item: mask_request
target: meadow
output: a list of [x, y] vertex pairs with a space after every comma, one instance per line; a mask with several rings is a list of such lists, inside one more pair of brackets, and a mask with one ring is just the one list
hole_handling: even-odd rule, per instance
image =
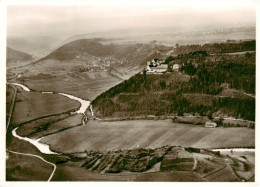
[[9, 85], [7, 85], [6, 88], [6, 120], [7, 124], [9, 120], [9, 116], [10, 116], [12, 112], [11, 109], [13, 108], [11, 108], [15, 98], [14, 99], [15, 95], [15, 89]]
[[27, 79], [23, 82], [31, 88], [36, 90], [45, 91], [50, 91], [61, 92], [73, 95], [84, 99], [91, 100], [92, 100], [100, 94], [110, 88], [114, 86], [120, 82], [117, 78], [111, 76], [106, 72], [85, 72], [81, 73], [74, 73], [63, 75], [57, 75], [56, 77], [52, 77], [47, 79]]
[[22, 181], [47, 181], [50, 175], [53, 170], [53, 166], [50, 165], [37, 158], [30, 156], [28, 156], [20, 155], [8, 152], [7, 154], [6, 169], [7, 174], [6, 175], [6, 179], [11, 181], [15, 180]]
[[145, 173], [141, 173], [109, 174], [99, 174], [93, 173], [88, 171], [83, 168], [76, 167], [71, 164], [61, 164], [63, 165], [58, 165], [54, 176], [53, 177], [52, 181], [87, 181], [85, 180], [92, 181], [165, 181], [186, 182], [191, 181], [189, 182], [203, 181], [202, 179], [193, 172], [189, 171], [179, 171], [161, 172]]
[[62, 113], [64, 112], [73, 110], [79, 107], [80, 107], [80, 103], [78, 103], [78, 102], [62, 96], [53, 94], [45, 94], [34, 92], [26, 92], [22, 90], [19, 87], [19, 92], [18, 90], [17, 95], [16, 102], [14, 112], [12, 117], [12, 121], [11, 121], [13, 125], [15, 124], [17, 125], [24, 122], [45, 116]]
[[216, 128], [204, 128], [206, 127], [187, 124], [180, 124], [174, 123], [170, 120], [134, 120], [132, 121], [100, 122], [101, 121], [90, 121], [84, 126], [77, 127], [55, 134], [44, 137], [41, 141], [45, 143], [50, 144], [52, 149], [63, 153], [80, 152], [87, 150], [109, 150], [143, 148], [156, 148], [166, 145], [201, 148], [216, 148], [239, 147], [255, 147], [255, 130], [247, 128], [224, 128], [220, 127]]

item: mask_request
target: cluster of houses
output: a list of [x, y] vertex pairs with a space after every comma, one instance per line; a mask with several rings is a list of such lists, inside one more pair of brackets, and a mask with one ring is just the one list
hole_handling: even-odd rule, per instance
[[172, 65], [166, 64], [163, 60], [153, 59], [152, 61], [148, 61], [147, 64], [146, 72], [149, 74], [161, 74], [166, 72], [170, 69], [172, 69], [174, 71], [179, 71], [180, 65], [176, 63]]

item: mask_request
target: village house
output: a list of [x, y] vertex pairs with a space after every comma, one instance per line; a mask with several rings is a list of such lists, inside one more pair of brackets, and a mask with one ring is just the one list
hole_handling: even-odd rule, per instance
[[205, 127], [210, 128], [216, 128], [217, 126], [218, 125], [214, 122], [206, 122], [205, 125]]

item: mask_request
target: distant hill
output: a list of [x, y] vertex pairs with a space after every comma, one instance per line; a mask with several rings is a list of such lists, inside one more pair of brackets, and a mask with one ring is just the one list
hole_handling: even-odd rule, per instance
[[22, 52], [28, 53], [35, 57], [36, 58], [41, 58], [45, 56], [55, 49], [56, 46], [62, 41], [63, 41], [63, 37], [57, 36], [33, 36], [31, 37], [8, 37], [7, 40], [7, 46], [18, 50]]
[[84, 39], [80, 39], [82, 40], [77, 40], [64, 45], [54, 51], [45, 57], [40, 60], [53, 59], [62, 61], [63, 60], [70, 60], [75, 59], [78, 55], [82, 55], [87, 54], [92, 55], [97, 57], [108, 56], [114, 54], [114, 46], [107, 45], [103, 45], [92, 40]]
[[39, 60], [40, 61], [50, 59], [61, 60], [59, 61], [66, 60], [70, 60], [74, 59], [79, 55], [91, 55], [97, 57], [105, 57], [112, 56], [117, 59], [122, 59], [122, 58], [130, 60], [134, 58], [138, 55], [138, 56], [142, 56], [152, 54], [156, 52], [157, 48], [148, 44], [123, 44], [119, 45], [111, 44], [101, 44], [98, 39], [79, 39], [81, 40], [76, 40], [68, 43], [60, 47], [45, 57]]
[[14, 63], [18, 62], [17, 63], [21, 62], [28, 61], [32, 60], [32, 56], [29, 54], [13, 49], [9, 47], [7, 47], [7, 63]]
[[[66, 92], [72, 91], [71, 93], [75, 92], [75, 85], [78, 92], [75, 93], [80, 97], [94, 99], [95, 97], [111, 87], [141, 71], [144, 69], [148, 61], [154, 58], [159, 58], [163, 55], [157, 51], [160, 49], [164, 49], [170, 51], [167, 47], [159, 46], [152, 43], [144, 44], [107, 44], [101, 43], [100, 39], [81, 39], [66, 44], [58, 48], [45, 57], [19, 68], [15, 73], [23, 75], [19, 77], [19, 81], [22, 81], [30, 86], [30, 83], [34, 81], [47, 82], [41, 86], [40, 84], [34, 84], [35, 85], [39, 85], [41, 90], [44, 88], [49, 90], [60, 89], [64, 92], [65, 84], [66, 84]], [[49, 87], [45, 86], [48, 83]]]
[[80, 63], [85, 66], [90, 65], [100, 66], [110, 63], [108, 70], [111, 75], [116, 77], [120, 79], [126, 79], [130, 77], [136, 73], [142, 71], [146, 65], [147, 61], [156, 58], [161, 58], [162, 54], [157, 51], [162, 50], [170, 51], [170, 48], [163, 46], [156, 45], [151, 43], [145, 44], [112, 44], [102, 44], [103, 39], [82, 39], [73, 41], [66, 44], [60, 47], [45, 57], [38, 60], [37, 62], [48, 61], [53, 60], [57, 63], [70, 62], [73, 64]]

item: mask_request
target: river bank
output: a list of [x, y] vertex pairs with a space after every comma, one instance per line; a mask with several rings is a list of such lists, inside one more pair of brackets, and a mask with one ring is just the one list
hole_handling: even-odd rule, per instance
[[[12, 131], [12, 135], [17, 138], [22, 139], [22, 140], [30, 142], [32, 144], [37, 147], [37, 149], [41, 151], [42, 153], [47, 154], [58, 154], [50, 150], [49, 145], [45, 144], [44, 144], [40, 142], [41, 138], [37, 140], [34, 140], [26, 137], [22, 137], [17, 134], [16, 131], [18, 127]], [[90, 101], [87, 101], [82, 99], [68, 94], [62, 93], [56, 93], [59, 95], [61, 95], [68, 98], [76, 101], [80, 103], [80, 108], [74, 112], [72, 112], [78, 114], [82, 114], [86, 117], [85, 112], [89, 106], [90, 105]], [[28, 92], [32, 91], [27, 87], [19, 83], [9, 83], [12, 85], [21, 87], [24, 91]], [[44, 94], [55, 94], [54, 92], [41, 92]], [[82, 123], [84, 123], [87, 119], [85, 118]]]

